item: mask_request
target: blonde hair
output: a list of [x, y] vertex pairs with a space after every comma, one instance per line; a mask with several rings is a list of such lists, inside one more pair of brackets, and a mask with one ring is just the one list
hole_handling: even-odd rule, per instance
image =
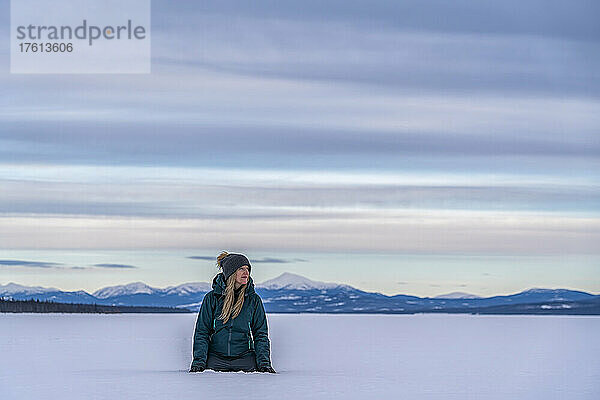
[[[234, 319], [240, 314], [244, 301], [244, 296], [247, 284], [241, 285], [237, 301], [235, 301], [235, 295], [234, 291], [235, 289], [236, 273], [232, 273], [229, 277], [226, 282], [225, 297], [221, 314], [218, 318], [223, 320], [223, 324], [227, 322], [229, 318]], [[222, 251], [217, 258], [217, 266], [222, 270], [221, 262], [229, 253]]]

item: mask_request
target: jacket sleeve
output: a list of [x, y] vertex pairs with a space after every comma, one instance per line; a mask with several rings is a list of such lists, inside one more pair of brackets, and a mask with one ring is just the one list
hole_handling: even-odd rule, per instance
[[192, 366], [201, 366], [205, 368], [210, 338], [210, 336], [213, 332], [213, 313], [212, 309], [213, 297], [210, 292], [204, 296], [196, 322], [193, 346], [193, 357]]
[[263, 304], [261, 298], [257, 294], [256, 299], [256, 306], [253, 313], [252, 324], [252, 331], [254, 339], [256, 356], [256, 361], [258, 366], [271, 366], [270, 349], [270, 341], [268, 335], [268, 328], [266, 316]]

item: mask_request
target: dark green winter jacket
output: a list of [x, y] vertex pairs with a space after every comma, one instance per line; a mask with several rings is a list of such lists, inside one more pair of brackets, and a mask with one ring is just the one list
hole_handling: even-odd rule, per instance
[[266, 315], [262, 301], [254, 289], [252, 278], [250, 277], [244, 294], [245, 298], [240, 314], [236, 318], [228, 320], [226, 324], [218, 318], [222, 311], [226, 285], [223, 273], [219, 273], [213, 280], [212, 286], [213, 290], [209, 292], [204, 296], [197, 319], [194, 336], [192, 366], [205, 367], [208, 352], [227, 357], [240, 357], [255, 350], [257, 366], [271, 366], [270, 355], [270, 345]]

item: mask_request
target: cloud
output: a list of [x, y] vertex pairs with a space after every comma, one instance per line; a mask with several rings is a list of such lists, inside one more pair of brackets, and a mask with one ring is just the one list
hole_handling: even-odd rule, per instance
[[25, 267], [40, 268], [58, 268], [59, 266], [64, 264], [60, 263], [48, 262], [28, 261], [22, 260], [16, 260], [4, 259], [0, 261], [0, 265], [9, 266]]
[[129, 269], [140, 268], [135, 266], [122, 264], [100, 263], [102, 264], [96, 264], [92, 265], [95, 267], [106, 268], [127, 269]]
[[[600, 102], [596, 100], [560, 98], [507, 98], [503, 96], [425, 95], [364, 95], [350, 102], [342, 99], [350, 95], [344, 91], [333, 95], [330, 90], [322, 104], [309, 106], [304, 112], [289, 113], [309, 99], [299, 99], [283, 107], [284, 99], [277, 104], [265, 104], [246, 116], [239, 114], [232, 124], [229, 101], [224, 103], [222, 113], [217, 110], [211, 115], [214, 121], [200, 122], [204, 117], [196, 114], [205, 104], [175, 105], [173, 112], [162, 108], [168, 99], [131, 99], [143, 110], [130, 112], [136, 122], [112, 120], [108, 116], [97, 119], [71, 120], [58, 116], [54, 110], [49, 111], [57, 120], [42, 119], [38, 111], [29, 104], [23, 106], [27, 113], [18, 118], [0, 114], [0, 141], [4, 141], [2, 154], [5, 162], [48, 161], [76, 164], [91, 160], [98, 162], [117, 161], [122, 164], [203, 165], [241, 166], [260, 165], [266, 153], [275, 158], [269, 166], [300, 162], [299, 158], [308, 155], [327, 155], [345, 158], [360, 157], [362, 163], [374, 154], [384, 157], [425, 155], [436, 157], [487, 156], [594, 156], [600, 154], [600, 148], [594, 136], [599, 122]], [[162, 109], [151, 114], [143, 111], [144, 106]], [[326, 161], [316, 158], [311, 165], [326, 166]], [[212, 151], [224, 145], [230, 150], [226, 153]], [[182, 124], [174, 130], [171, 122], [175, 117]], [[34, 154], [30, 151], [32, 142], [40, 146]], [[564, 126], [568, 126], [572, 134], [564, 136]], [[85, 146], [90, 140], [97, 144], [92, 148]], [[280, 96], [291, 96], [283, 90]], [[240, 156], [232, 160], [233, 153]], [[277, 124], [270, 123], [279, 117]]]
[[[306, 220], [314, 218], [355, 217], [408, 209], [429, 209], [497, 211], [548, 211], [568, 214], [574, 212], [595, 216], [600, 202], [600, 177], [595, 179], [594, 175], [552, 175], [481, 173], [473, 172], [469, 174], [446, 172], [386, 172], [320, 171], [302, 170], [288, 171], [193, 168], [177, 168], [105, 167], [47, 166], [43, 171], [33, 166], [0, 166], [0, 185], [6, 190], [0, 197], [0, 207], [6, 215], [50, 214], [67, 215], [125, 216], [167, 218], [250, 219], [259, 218], [275, 220]], [[74, 199], [71, 193], [83, 193]]]
[[[153, 74], [132, 76], [84, 75], [57, 76], [0, 74], [0, 86], [6, 95], [0, 102], [0, 207], [3, 226], [0, 243], [23, 249], [37, 238], [41, 246], [120, 247], [130, 243], [147, 248], [177, 246], [183, 243], [262, 248], [395, 250], [445, 252], [597, 252], [600, 155], [597, 131], [600, 124], [600, 26], [596, 19], [600, 6], [594, 2], [548, 4], [541, 2], [415, 2], [338, 0], [277, 3], [260, 2], [159, 2], [153, 6]], [[252, 221], [251, 232], [235, 233], [235, 226]], [[0, 55], [8, 60], [9, 42], [0, 42]], [[191, 41], [201, 46], [202, 52], [188, 52]], [[9, 29], [9, 16], [3, 15], [2, 33]], [[285, 258], [261, 262], [293, 262]]]
[[[92, 269], [89, 267], [72, 266], [67, 266], [63, 263], [59, 263], [43, 261], [36, 261], [14, 260], [0, 260], [0, 266], [22, 267], [33, 268], [65, 269], [70, 269], [81, 270]], [[132, 268], [139, 268], [133, 265], [119, 264], [94, 264], [93, 267], [102, 268], [125, 268], [123, 269]]]
[[[399, 209], [357, 210], [340, 214], [331, 211], [328, 216], [298, 219], [282, 218], [275, 221], [268, 218], [254, 217], [249, 225], [248, 220], [237, 218], [141, 218], [121, 217], [43, 214], [25, 216], [1, 215], [0, 243], [12, 248], [25, 248], [32, 242], [44, 248], [67, 248], [71, 245], [81, 249], [134, 247], [139, 248], [193, 248], [199, 243], [211, 248], [251, 248], [255, 251], [271, 251], [275, 249], [294, 251], [392, 251], [458, 254], [598, 254], [597, 244], [600, 239], [600, 218], [575, 213], [563, 215], [552, 211], [504, 211]], [[248, 229], [239, 230], [240, 223]]]
[[[531, 2], [526, 5], [509, 1], [498, 4], [463, 1], [458, 6], [440, 2], [433, 3], [379, 1], [368, 5], [344, 2], [333, 2], [326, 7], [310, 3], [301, 9], [282, 5], [274, 7], [268, 2], [254, 2], [252, 11], [242, 3], [229, 7], [213, 5], [199, 9], [186, 7], [185, 13], [179, 15], [177, 6], [163, 8], [164, 19], [152, 20], [155, 27], [153, 42], [159, 50], [152, 53], [158, 65], [196, 65], [199, 71], [208, 68], [245, 75], [276, 77], [283, 79], [323, 80], [333, 84], [345, 81], [357, 83], [387, 85], [392, 88], [430, 90], [485, 90], [540, 91], [558, 94], [575, 91], [593, 94], [593, 90], [585, 89], [586, 83], [599, 84], [592, 72], [599, 59], [595, 54], [599, 30], [592, 16], [600, 11], [597, 5], [585, 2], [574, 6], [554, 5], [550, 11], [543, 2]], [[201, 56], [183, 51], [185, 43], [177, 40], [182, 35], [203, 45]]]
[[50, 269], [59, 270], [77, 270], [90, 269], [86, 267], [72, 266], [67, 266], [63, 263], [49, 262], [31, 261], [11, 259], [4, 259], [0, 261], [0, 266], [20, 267], [29, 268], [40, 268], [48, 270]]
[[[300, 258], [288, 259], [278, 258], [266, 257], [256, 259], [250, 259], [251, 263], [285, 263], [304, 262], [308, 262], [308, 260]], [[215, 261], [216, 263], [216, 257], [204, 256], [190, 256], [185, 258], [195, 259]]]
[[399, 285], [406, 285], [410, 283], [406, 281], [397, 281], [399, 282], [395, 282]]
[[215, 261], [216, 263], [216, 257], [214, 256], [189, 256], [185, 258], [193, 259], [206, 260], [211, 261]]
[[264, 258], [256, 259], [251, 259], [252, 264], [253, 263], [286, 263], [303, 262], [307, 262], [307, 260], [303, 259], [296, 258], [292, 259], [274, 258], [268, 257], [262, 257]]
[[[568, 7], [557, 5], [540, 15], [537, 6], [518, 4], [519, 14], [507, 10], [518, 5], [465, 2], [458, 8], [437, 4], [435, 11], [417, 2], [407, 13], [406, 6], [383, 1], [371, 6], [332, 4], [325, 11], [314, 3], [307, 9], [258, 2], [254, 11], [239, 3], [235, 7], [160, 5], [164, 12], [154, 16], [153, 59], [158, 70], [150, 76], [55, 76], [52, 80], [37, 75], [25, 80], [11, 74], [0, 74], [0, 83], [10, 100], [0, 111], [0, 158], [5, 161], [30, 162], [116, 164], [266, 166], [273, 168], [305, 166], [315, 167], [383, 165], [390, 169], [402, 162], [411, 169], [415, 165], [406, 157], [420, 158], [423, 165], [457, 163], [465, 157], [480, 158], [479, 168], [489, 167], [493, 155], [499, 167], [534, 165], [521, 157], [597, 158], [600, 148], [596, 139], [599, 124], [600, 60], [598, 24], [589, 16], [597, 14], [598, 6], [588, 3]], [[190, 52], [176, 47], [200, 42], [203, 52]], [[513, 156], [513, 164], [496, 159], [501, 156]], [[213, 150], [226, 147], [226, 153]]]
[[[47, 262], [31, 261], [11, 259], [4, 259], [0, 261], [0, 266], [26, 267], [31, 268], [58, 269], [85, 270], [90, 269], [92, 267], [71, 266], [67, 266], [63, 263]], [[120, 264], [94, 264], [93, 267], [102, 268], [111, 268], [122, 269], [139, 268], [131, 265]]]

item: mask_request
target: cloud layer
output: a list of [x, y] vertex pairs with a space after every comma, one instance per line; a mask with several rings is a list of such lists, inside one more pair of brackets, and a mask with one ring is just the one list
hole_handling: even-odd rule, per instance
[[[504, 2], [472, 1], [444, 2], [344, 1], [288, 3], [227, 1], [203, 3], [152, 1], [153, 72], [149, 75], [21, 75], [0, 73], [4, 94], [0, 99], [0, 241], [10, 247], [133, 247], [148, 248], [203, 245], [314, 250], [529, 253], [597, 253], [600, 194], [600, 27], [595, 18], [600, 9], [596, 2]], [[0, 31], [7, 33], [9, 13], [2, 13]], [[8, 61], [8, 43], [0, 44], [0, 58]], [[118, 262], [100, 268], [132, 268]], [[1, 0], [0, 7], [8, 11], [8, 1]]]

